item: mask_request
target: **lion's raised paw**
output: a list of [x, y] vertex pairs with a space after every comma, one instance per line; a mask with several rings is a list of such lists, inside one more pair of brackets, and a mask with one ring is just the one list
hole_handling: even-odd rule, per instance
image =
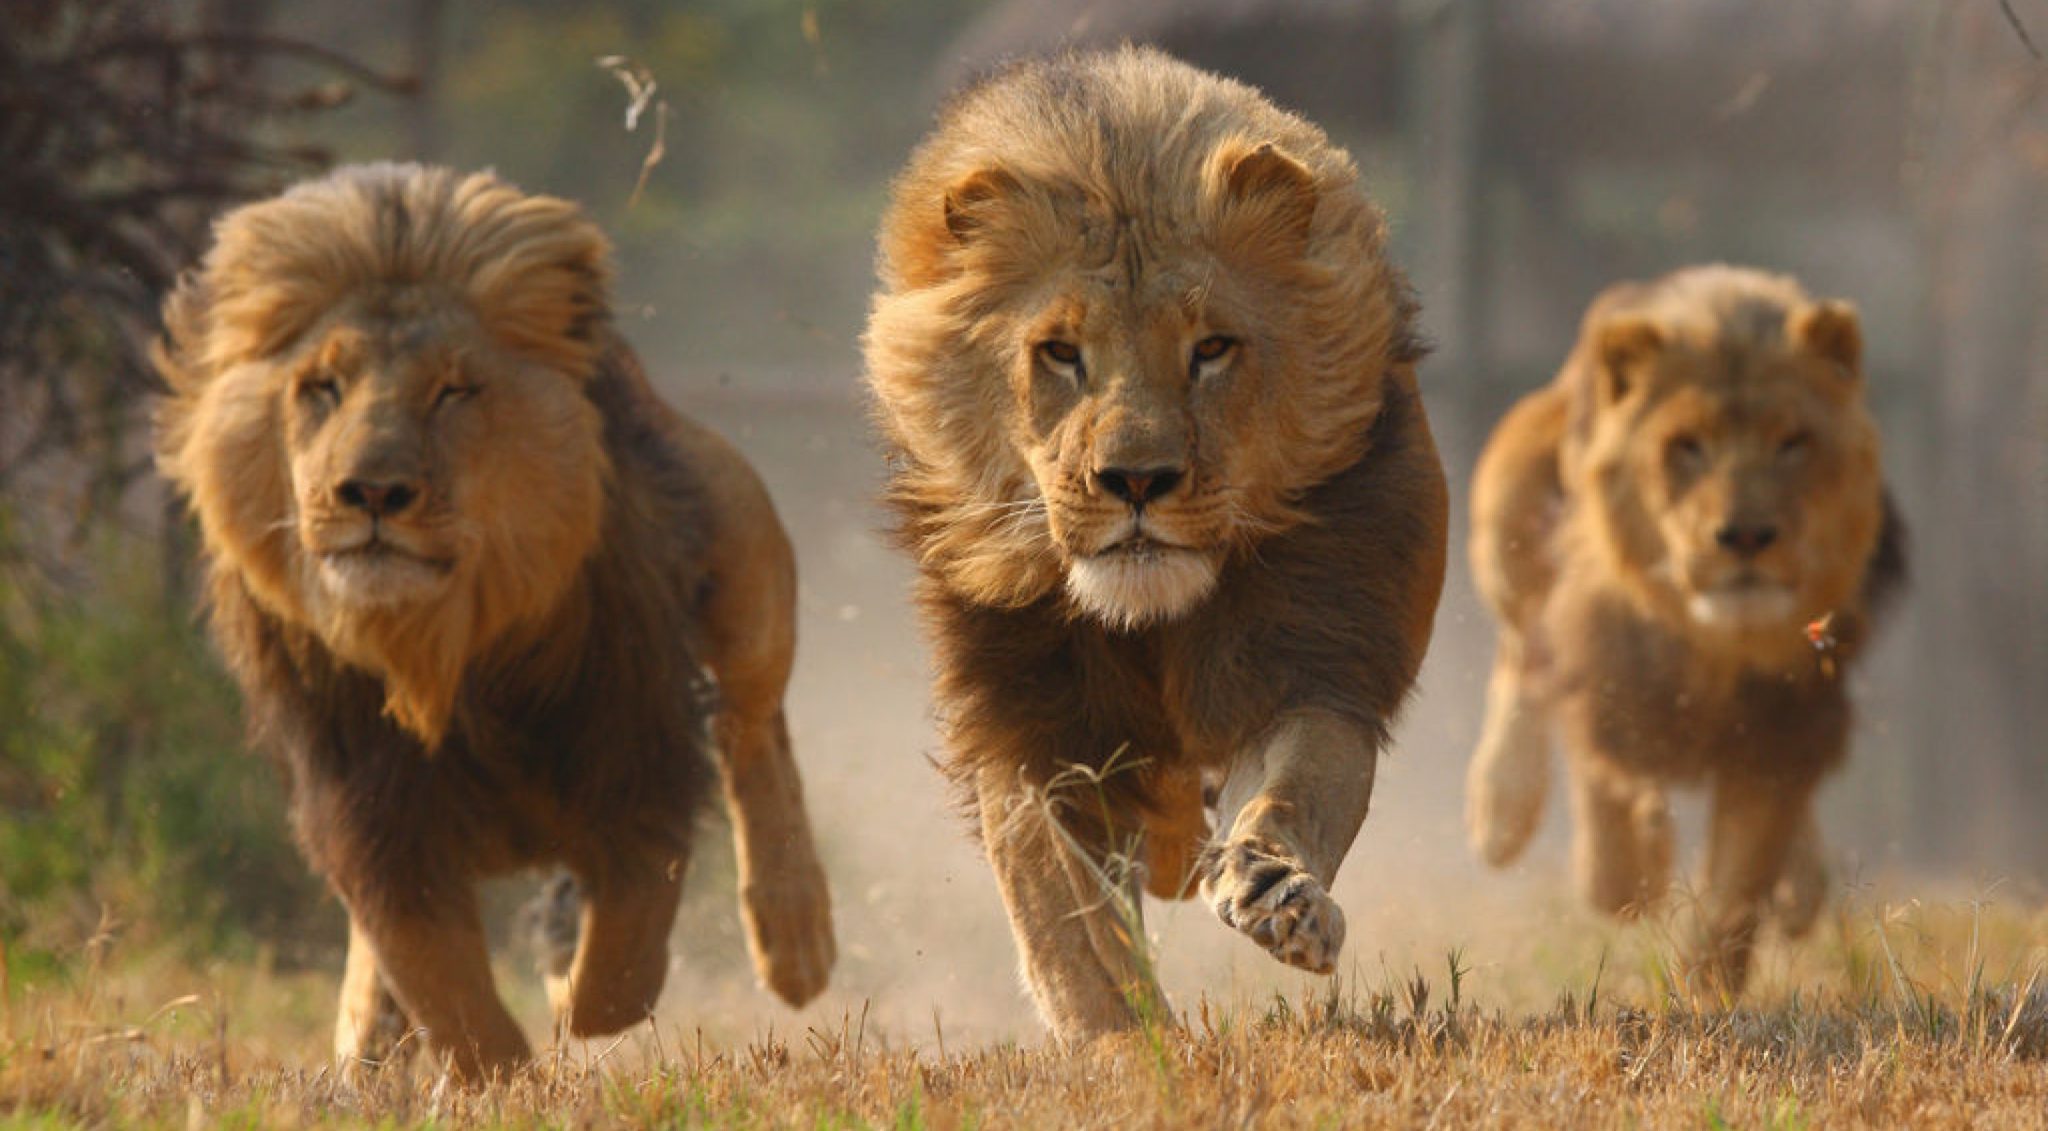
[[1215, 851], [1203, 875], [1202, 892], [1221, 920], [1251, 938], [1281, 962], [1316, 973], [1332, 973], [1347, 931], [1343, 912], [1320, 881], [1295, 862], [1247, 843], [1232, 843]]

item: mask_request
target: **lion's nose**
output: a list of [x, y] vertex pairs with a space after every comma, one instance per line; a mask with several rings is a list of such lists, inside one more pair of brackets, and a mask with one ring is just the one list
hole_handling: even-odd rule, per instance
[[391, 517], [403, 512], [419, 497], [420, 492], [415, 484], [402, 481], [379, 481], [358, 478], [346, 480], [336, 490], [339, 501], [348, 507], [364, 511], [373, 517]]
[[1142, 469], [1108, 468], [1095, 472], [1095, 479], [1102, 489], [1137, 508], [1168, 495], [1185, 478], [1182, 469], [1171, 467], [1153, 467]]
[[1715, 540], [1723, 548], [1743, 558], [1754, 557], [1776, 541], [1778, 532], [1774, 525], [1729, 523], [1715, 532]]

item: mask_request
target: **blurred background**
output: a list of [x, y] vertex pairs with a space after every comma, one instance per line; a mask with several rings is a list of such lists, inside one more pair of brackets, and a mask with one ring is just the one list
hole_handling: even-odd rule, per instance
[[[864, 421], [858, 346], [886, 186], [949, 88], [1009, 58], [1074, 45], [1148, 42], [1261, 87], [1348, 146], [1387, 212], [1437, 349], [1422, 370], [1428, 405], [1458, 498], [1480, 441], [1507, 403], [1554, 372], [1587, 301], [1607, 284], [1714, 259], [1778, 269], [1861, 307], [1889, 476], [1913, 530], [1914, 588], [1854, 687], [1861, 711], [1852, 761], [1825, 791], [1823, 818], [1842, 886], [1922, 885], [2039, 906], [2048, 868], [2048, 42], [2048, 0], [1355, 0], [496, 0], [13, 0], [0, 8], [0, 943], [13, 978], [59, 975], [85, 940], [117, 937], [200, 961], [252, 958], [286, 969], [339, 970], [340, 915], [292, 854], [271, 769], [242, 750], [237, 702], [192, 616], [193, 535], [152, 475], [146, 441], [156, 303], [220, 210], [338, 161], [396, 158], [493, 168], [520, 186], [578, 199], [618, 243], [617, 318], [672, 401], [732, 436], [766, 477], [799, 547], [804, 621], [791, 709], [799, 758], [837, 894], [842, 967], [818, 1017], [865, 1007], [907, 1032], [1030, 1035], [995, 890], [934, 769], [923, 645], [906, 601], [909, 570], [877, 535], [880, 464]], [[1564, 895], [1560, 803], [1532, 857], [1503, 876], [1469, 863], [1460, 826], [1462, 772], [1479, 716], [1491, 635], [1464, 574], [1460, 509], [1450, 578], [1422, 688], [1383, 767], [1374, 811], [1340, 881], [1356, 970], [1463, 946], [1486, 962], [1547, 961], [1501, 926], [1504, 907], [1597, 929]], [[676, 1016], [738, 1030], [782, 1016], [746, 983], [722, 830], [708, 827], [677, 941]], [[1156, 909], [1169, 990], [1302, 988], [1196, 907]]]

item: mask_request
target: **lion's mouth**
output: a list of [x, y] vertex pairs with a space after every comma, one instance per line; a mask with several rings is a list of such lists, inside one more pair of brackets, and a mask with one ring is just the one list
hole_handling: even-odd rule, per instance
[[1067, 569], [1066, 590], [1080, 608], [1115, 628], [1128, 629], [1175, 618], [1187, 612], [1209, 594], [1218, 579], [1218, 565], [1211, 554], [1140, 534], [1129, 537], [1094, 553], [1076, 557]]
[[1742, 628], [1766, 627], [1793, 619], [1796, 614], [1796, 595], [1792, 587], [1752, 571], [1745, 571], [1718, 584], [1695, 591], [1687, 600], [1687, 611], [1696, 623], [1713, 627]]
[[1120, 561], [1139, 564], [1155, 563], [1164, 559], [1170, 554], [1195, 552], [1189, 548], [1144, 535], [1136, 535], [1111, 545], [1086, 557], [1097, 560]]
[[437, 592], [455, 568], [452, 560], [427, 556], [405, 548], [375, 533], [367, 540], [354, 546], [321, 552], [318, 556], [318, 572], [323, 586], [330, 595], [347, 604], [362, 606], [394, 605], [415, 601]]

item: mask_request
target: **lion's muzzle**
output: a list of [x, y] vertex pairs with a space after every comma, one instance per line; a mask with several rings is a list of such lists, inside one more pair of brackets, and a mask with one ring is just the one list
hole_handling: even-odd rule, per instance
[[1066, 588], [1069, 595], [1085, 612], [1116, 628], [1131, 628], [1175, 618], [1187, 612], [1208, 595], [1217, 581], [1218, 565], [1209, 552], [1168, 544], [1137, 534], [1096, 553], [1075, 558], [1067, 567]]

